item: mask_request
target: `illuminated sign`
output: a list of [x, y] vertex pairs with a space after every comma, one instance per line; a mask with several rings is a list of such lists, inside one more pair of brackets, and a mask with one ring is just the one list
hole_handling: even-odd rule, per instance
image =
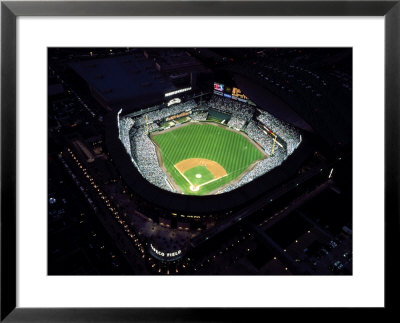
[[223, 96], [230, 99], [239, 101], [245, 103], [252, 104], [250, 105], [256, 106], [252, 101], [248, 100], [247, 96], [243, 94], [241, 90], [235, 87], [226, 86], [223, 84], [218, 83], [214, 83], [214, 89], [213, 93], [217, 95]]
[[167, 106], [173, 105], [174, 104], [181, 103], [181, 99], [179, 98], [173, 98], [175, 99], [171, 99], [167, 104]]
[[215, 83], [214, 84], [214, 90], [222, 92], [224, 91], [224, 86], [223, 84]]
[[181, 117], [186, 116], [190, 113], [188, 112], [182, 112], [182, 113], [168, 117], [167, 119], [166, 117], [166, 121], [168, 121]]
[[178, 251], [166, 253], [166, 256], [169, 257], [173, 257], [177, 256], [181, 254], [181, 250], [178, 250]]
[[249, 98], [243, 94], [240, 89], [234, 87], [232, 90], [232, 96], [237, 96], [235, 97], [241, 98], [246, 100]]
[[188, 91], [189, 91], [193, 88], [189, 87], [187, 88], [185, 88], [170, 92], [166, 93], [165, 92], [165, 97], [171, 96], [177, 94], [182, 93]]
[[151, 246], [150, 244], [152, 250], [158, 255], [162, 256], [163, 258], [165, 255], [165, 253], [158, 250], [151, 244]]
[[172, 252], [163, 252], [157, 249], [151, 244], [150, 245], [151, 249], [158, 255], [162, 257], [166, 257], [168, 258], [175, 257], [181, 254], [182, 252], [183, 251], [179, 250]]

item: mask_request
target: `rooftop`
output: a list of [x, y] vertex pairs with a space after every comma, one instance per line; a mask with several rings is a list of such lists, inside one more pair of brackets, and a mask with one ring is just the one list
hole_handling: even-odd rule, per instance
[[123, 102], [140, 98], [163, 94], [176, 89], [174, 85], [158, 71], [154, 68], [153, 64], [145, 59], [137, 58], [130, 56], [119, 56], [115, 57], [81, 61], [70, 63], [71, 68], [83, 78], [98, 94], [102, 96], [105, 101], [110, 104]]

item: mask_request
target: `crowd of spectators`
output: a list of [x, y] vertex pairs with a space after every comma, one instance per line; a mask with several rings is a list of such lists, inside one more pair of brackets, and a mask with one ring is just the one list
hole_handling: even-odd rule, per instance
[[278, 166], [283, 162], [286, 156], [283, 152], [282, 148], [278, 148], [280, 149], [276, 150], [274, 155], [260, 161], [256, 164], [252, 170], [248, 172], [238, 181], [232, 184], [227, 186], [221, 190], [217, 192], [218, 194], [228, 192], [233, 190], [250, 182], [256, 178], [261, 176]]
[[273, 142], [273, 138], [267, 135], [259, 128], [257, 126], [254, 121], [250, 121], [244, 130], [244, 131], [247, 135], [261, 146], [265, 152], [270, 153], [272, 149]]
[[133, 127], [130, 133], [130, 138], [132, 145], [132, 156], [140, 173], [151, 183], [165, 190], [174, 191], [171, 187], [167, 181], [166, 175], [160, 166], [157, 158], [156, 149], [154, 144], [149, 137], [146, 132], [146, 128], [142, 126], [137, 128]]
[[241, 119], [233, 115], [227, 124], [228, 126], [233, 128], [237, 130], [241, 130], [246, 123], [247, 121], [245, 119]]
[[150, 125], [149, 123], [149, 132], [151, 132], [156, 130], [160, 127], [155, 123], [151, 123]]
[[209, 102], [209, 107], [219, 111], [227, 113], [238, 119], [242, 119], [246, 121], [251, 120], [253, 116], [255, 111], [253, 107], [245, 103], [238, 101], [230, 99], [225, 98], [217, 95], [213, 95]]
[[191, 118], [194, 121], [205, 121], [207, 119], [208, 113], [209, 112], [194, 112], [196, 113], [192, 113]]
[[129, 136], [129, 132], [133, 125], [134, 125], [134, 120], [131, 118], [128, 117], [124, 118], [120, 118], [118, 128], [119, 126], [119, 138], [123, 144], [127, 152], [130, 154], [131, 150], [131, 146]]
[[169, 107], [167, 107], [164, 105], [160, 105], [158, 109], [148, 113], [142, 115], [136, 119], [136, 123], [139, 125], [145, 125], [146, 123], [146, 116], [147, 114], [147, 119], [149, 123], [152, 123], [183, 112], [185, 111], [189, 111], [193, 108], [197, 106], [194, 100], [191, 100], [184, 103], [178, 104], [173, 105]]
[[276, 118], [267, 112], [263, 111], [258, 115], [257, 119], [285, 141], [287, 145], [287, 153], [288, 155], [292, 154], [297, 147], [300, 143], [301, 139], [300, 133], [296, 129], [290, 125]]

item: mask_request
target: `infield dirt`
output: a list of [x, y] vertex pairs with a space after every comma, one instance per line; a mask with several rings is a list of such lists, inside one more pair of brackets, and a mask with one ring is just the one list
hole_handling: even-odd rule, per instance
[[214, 161], [206, 159], [200, 158], [191, 158], [189, 159], [183, 160], [176, 164], [175, 166], [181, 173], [185, 173], [188, 170], [197, 166], [205, 166], [215, 178], [219, 178], [227, 175], [226, 171], [221, 165]]

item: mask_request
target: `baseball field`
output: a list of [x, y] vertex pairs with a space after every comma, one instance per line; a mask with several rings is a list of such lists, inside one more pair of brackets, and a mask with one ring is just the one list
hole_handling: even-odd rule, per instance
[[161, 157], [163, 165], [169, 174], [171, 178], [184, 194], [193, 195], [201, 195], [212, 194], [221, 187], [237, 179], [246, 172], [259, 160], [268, 157], [263, 151], [255, 146], [248, 137], [240, 133], [230, 130], [224, 126], [215, 125], [206, 123], [189, 123], [189, 124], [151, 135], [151, 137], [158, 147]]

